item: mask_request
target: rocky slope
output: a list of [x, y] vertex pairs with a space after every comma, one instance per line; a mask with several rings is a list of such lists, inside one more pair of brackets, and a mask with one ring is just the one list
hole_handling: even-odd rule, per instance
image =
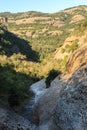
[[29, 121], [25, 120], [23, 117], [19, 116], [10, 109], [5, 106], [1, 106], [0, 104], [0, 130], [30, 130], [31, 128]]
[[84, 43], [79, 49], [72, 54], [68, 61], [66, 65], [66, 70], [70, 73], [74, 72], [74, 71], [83, 67], [87, 65], [87, 43]]
[[[82, 45], [77, 51], [75, 51], [69, 59], [67, 63], [67, 73], [66, 75], [62, 75], [61, 78], [58, 77], [52, 82], [50, 87], [46, 92], [38, 101], [34, 109], [33, 116], [34, 118], [39, 120], [38, 124], [38, 130], [79, 130], [86, 130], [87, 128], [87, 103], [86, 105], [87, 99], [87, 58], [86, 60], [87, 54], [87, 43], [84, 44], [86, 45]], [[68, 70], [69, 68], [69, 72]], [[35, 118], [36, 117], [38, 118]]]
[[69, 78], [65, 85], [64, 89], [62, 91], [60, 96], [57, 100], [57, 104], [55, 110], [54, 109], [53, 120], [52, 118], [53, 122], [51, 128], [51, 130], [86, 130], [87, 128], [87, 66], [86, 66], [82, 69], [78, 69], [80, 70], [75, 71], [71, 77], [72, 78]]
[[45, 130], [43, 129], [48, 130], [51, 124], [52, 116], [54, 112], [54, 109], [57, 104], [57, 102], [56, 102], [60, 95], [60, 92], [63, 87], [63, 82], [60, 81], [62, 80], [59, 80], [58, 76], [52, 83], [50, 88], [40, 97], [34, 108], [32, 114], [32, 118], [34, 119], [32, 119], [34, 123], [37, 123], [35, 124], [40, 126], [39, 127], [38, 129]]

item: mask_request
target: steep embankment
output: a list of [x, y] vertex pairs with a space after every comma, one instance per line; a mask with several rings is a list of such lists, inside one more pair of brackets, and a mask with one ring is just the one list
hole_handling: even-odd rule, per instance
[[58, 77], [52, 82], [50, 87], [45, 93], [38, 101], [38, 102], [35, 107], [33, 114], [34, 114], [33, 116], [35, 120], [33, 121], [39, 121], [38, 124], [39, 125], [37, 129], [40, 130], [69, 130], [67, 129], [80, 130], [87, 129], [86, 121], [87, 119], [87, 104], [86, 106], [87, 98], [87, 89], [86, 91], [87, 85], [87, 50], [87, 43], [84, 44], [86, 45], [82, 45], [77, 51], [75, 51], [69, 59], [67, 63], [67, 73], [66, 75], [62, 75], [61, 78], [58, 79]]
[[66, 83], [64, 89], [62, 91], [60, 96], [57, 100], [57, 105], [54, 112], [53, 119], [53, 125], [52, 130], [69, 130], [67, 129], [79, 130], [77, 129], [82, 130], [87, 129], [87, 102], [86, 104], [87, 100], [87, 42], [85, 45], [80, 48], [75, 52], [73, 54], [70, 58], [67, 64], [67, 71], [68, 69], [69, 73], [72, 73], [71, 76]]
[[66, 65], [66, 71], [70, 72], [68, 73], [73, 73], [75, 70], [80, 69], [85, 66], [87, 65], [87, 43], [85, 43], [76, 51], [75, 51], [69, 59]]

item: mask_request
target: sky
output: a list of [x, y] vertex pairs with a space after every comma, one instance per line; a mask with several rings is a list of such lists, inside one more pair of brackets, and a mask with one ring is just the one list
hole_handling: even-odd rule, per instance
[[81, 5], [87, 5], [87, 0], [0, 0], [0, 12], [10, 12], [15, 13], [19, 12], [34, 11], [38, 11], [46, 13], [52, 13], [57, 12], [59, 11], [67, 8], [76, 6]]

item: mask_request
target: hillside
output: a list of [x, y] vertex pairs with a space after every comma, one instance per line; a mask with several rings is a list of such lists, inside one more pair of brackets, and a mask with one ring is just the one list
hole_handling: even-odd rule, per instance
[[3, 104], [7, 104], [9, 103], [12, 107], [16, 105], [23, 105], [23, 101], [24, 103], [26, 99], [27, 101], [31, 96], [32, 95], [28, 93], [29, 86], [34, 82], [38, 80], [39, 78], [34, 75], [34, 73], [33, 72], [33, 76], [30, 71], [30, 63], [32, 67], [32, 63], [34, 62], [38, 62], [38, 54], [34, 51], [32, 50], [30, 45], [29, 44], [26, 40], [20, 38], [14, 34], [10, 32], [6, 29], [6, 26], [3, 26], [1, 23], [0, 28], [0, 103]]
[[[81, 26], [83, 26], [84, 22], [87, 22], [86, 20], [87, 16], [87, 6], [77, 6], [79, 7], [75, 7], [64, 10], [53, 14], [49, 14], [38, 12], [33, 11], [29, 12], [19, 13], [15, 14], [7, 13], [1, 13], [0, 16], [4, 16], [8, 17], [8, 21], [7, 26], [8, 30], [20, 37], [28, 41], [30, 44], [33, 50], [39, 54], [39, 60], [45, 64], [45, 61], [49, 61], [53, 60], [56, 62], [54, 59], [58, 59], [63, 60], [65, 56], [66, 58], [69, 52], [69, 55], [73, 51], [81, 44], [83, 44], [84, 40], [86, 43], [86, 28], [85, 30], [83, 29], [84, 33], [80, 34], [80, 32], [82, 32], [81, 28], [82, 28]], [[69, 45], [67, 48], [67, 44], [69, 44]], [[79, 30], [78, 32], [75, 30]], [[52, 69], [53, 65], [50, 69]], [[73, 44], [72, 46], [70, 45]], [[61, 68], [60, 66], [59, 68]], [[76, 47], [73, 47], [74, 46]], [[47, 64], [46, 65], [47, 67]]]
[[[58, 71], [58, 70], [63, 72], [61, 73], [66, 73], [66, 66], [67, 60], [70, 56], [70, 55], [84, 44], [87, 44], [87, 6], [79, 6], [77, 7], [69, 8], [56, 13], [50, 14], [32, 11], [30, 12], [15, 13], [15, 14], [9, 13], [11, 12], [0, 13], [0, 17], [2, 18], [6, 17], [7, 18], [7, 22], [0, 23], [0, 64], [2, 72], [1, 75], [2, 76], [1, 81], [3, 81], [3, 77], [7, 83], [2, 85], [5, 86], [10, 80], [11, 85], [15, 84], [19, 86], [20, 89], [21, 87], [21, 92], [25, 91], [26, 98], [28, 95], [26, 92], [27, 88], [33, 83], [42, 78], [48, 76], [50, 71], [53, 70]], [[3, 97], [3, 93], [2, 92], [1, 98], [7, 101], [7, 97]], [[18, 79], [17, 83], [15, 83], [15, 79]], [[8, 94], [9, 88], [10, 87], [6, 87], [8, 88], [7, 92]], [[22, 85], [18, 84], [21, 82]], [[6, 86], [10, 86], [9, 84]]]
[[0, 54], [3, 55], [11, 56], [12, 55], [15, 53], [17, 54], [20, 53], [26, 56], [27, 59], [33, 61], [38, 61], [38, 54], [36, 54], [36, 52], [32, 50], [29, 42], [25, 40], [20, 38], [16, 35], [10, 32], [4, 27], [3, 26], [2, 24], [0, 27], [0, 38], [1, 36], [0, 43], [1, 43], [0, 46]]

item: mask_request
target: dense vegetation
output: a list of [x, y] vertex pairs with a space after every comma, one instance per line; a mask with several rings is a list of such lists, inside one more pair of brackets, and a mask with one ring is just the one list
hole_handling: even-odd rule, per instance
[[0, 66], [0, 99], [3, 99], [3, 101], [8, 102], [10, 102], [8, 103], [12, 106], [19, 105], [23, 100], [24, 102], [24, 99], [29, 97], [27, 90], [29, 85], [29, 77], [21, 73], [16, 73], [18, 72], [14, 71], [12, 67], [8, 65], [4, 65], [6, 66]]

